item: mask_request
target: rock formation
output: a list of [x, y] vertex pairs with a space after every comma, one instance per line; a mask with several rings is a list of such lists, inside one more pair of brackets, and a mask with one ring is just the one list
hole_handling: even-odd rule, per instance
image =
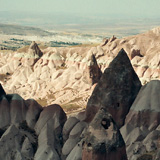
[[90, 122], [98, 111], [101, 106], [105, 107], [111, 114], [118, 127], [121, 127], [124, 123], [125, 118], [132, 104], [138, 93], [141, 86], [141, 83], [135, 72], [125, 51], [122, 49], [118, 54], [116, 58], [111, 62], [109, 66], [104, 72], [100, 80], [94, 90], [88, 102], [86, 110], [86, 121]]
[[37, 102], [32, 99], [25, 100], [17, 94], [5, 94], [2, 87], [1, 89], [3, 93], [1, 96], [0, 103], [0, 159], [7, 160], [12, 160], [33, 159], [37, 160], [44, 159], [56, 159], [56, 160], [60, 159], [61, 151], [63, 143], [63, 139], [62, 130], [64, 124], [66, 120], [66, 115], [63, 110], [59, 105], [53, 105], [46, 107], [43, 109]]
[[97, 63], [95, 56], [92, 54], [90, 58], [89, 57], [89, 61], [88, 64], [84, 70], [83, 75], [83, 81], [84, 81], [89, 84], [93, 85], [98, 82], [101, 77], [102, 73]]
[[[107, 42], [104, 46], [100, 45], [92, 47], [66, 47], [62, 48], [54, 47], [49, 47], [43, 50], [42, 49], [43, 55], [41, 56], [35, 46], [33, 41], [28, 52], [26, 53], [17, 52], [11, 53], [0, 53], [0, 72], [2, 78], [0, 80], [7, 93], [16, 93], [20, 94], [23, 98], [27, 99], [31, 97], [37, 100], [46, 102], [41, 105], [49, 105], [55, 103], [62, 105], [68, 105], [68, 104], [74, 105], [76, 109], [87, 105], [87, 101], [91, 94], [94, 87], [95, 87], [96, 83], [92, 86], [92, 79], [90, 78], [90, 74], [88, 65], [91, 61], [91, 55], [93, 54], [96, 58], [97, 64], [103, 73], [106, 68], [107, 68], [122, 47], [123, 47], [131, 61], [131, 63], [140, 80], [143, 85], [151, 80], [160, 79], [160, 65], [159, 42], [160, 40], [158, 32], [159, 30], [158, 28], [142, 34], [127, 37], [120, 39], [113, 37]], [[8, 73], [11, 75], [6, 75]], [[50, 82], [50, 85], [47, 84]], [[84, 73], [86, 74], [84, 77]]]
[[[159, 34], [160, 29], [157, 28], [145, 33], [120, 39], [113, 37], [105, 41], [103, 45], [83, 47], [69, 47], [59, 48], [49, 47], [41, 51], [35, 42], [32, 43], [27, 53], [18, 52], [8, 53], [7, 54], [0, 51], [0, 81], [5, 89], [0, 86], [0, 159], [6, 160], [33, 159], [79, 160], [82, 159], [82, 148], [83, 150], [83, 157], [105, 159], [114, 156], [114, 160], [119, 160], [119, 157], [126, 159], [125, 148], [124, 141], [126, 145], [127, 156], [129, 160], [139, 160], [147, 158], [158, 160], [160, 159], [160, 149], [159, 138], [160, 132], [159, 97], [160, 63], [159, 44], [160, 38]], [[108, 122], [110, 122], [110, 127], [106, 130]], [[97, 147], [99, 152], [94, 152]], [[86, 113], [84, 109], [87, 103]], [[64, 111], [68, 114], [68, 120]], [[110, 150], [112, 147], [118, 150]], [[142, 88], [140, 80], [144, 86]], [[81, 112], [77, 116], [76, 112]], [[141, 80], [138, 79], [137, 74]], [[116, 147], [113, 147], [115, 143]]]
[[154, 158], [158, 152], [159, 147], [160, 132], [159, 128], [160, 120], [160, 91], [159, 93], [160, 87], [160, 81], [156, 80], [150, 82], [141, 88], [133, 104], [132, 105], [128, 114], [125, 121], [125, 125], [121, 128], [121, 132], [125, 141], [127, 149], [127, 154], [129, 159], [135, 159], [139, 157], [148, 153], [150, 153], [150, 157]]
[[92, 121], [89, 125], [88, 129], [87, 130], [84, 134], [83, 144], [82, 159], [83, 160], [127, 160], [126, 150], [125, 148], [125, 144], [118, 128], [113, 120], [111, 115], [106, 111], [106, 108], [101, 108], [97, 113]]
[[40, 58], [43, 54], [39, 48], [36, 42], [34, 41], [33, 41], [30, 46], [28, 50], [28, 53], [34, 56], [34, 57], [38, 56]]

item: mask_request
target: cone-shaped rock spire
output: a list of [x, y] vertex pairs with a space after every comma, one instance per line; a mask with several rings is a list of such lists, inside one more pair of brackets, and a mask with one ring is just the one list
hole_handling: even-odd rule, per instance
[[121, 127], [124, 123], [125, 118], [129, 110], [141, 87], [141, 83], [133, 68], [127, 55], [125, 51], [122, 49], [104, 72], [102, 76], [94, 90], [88, 102], [86, 110], [86, 121], [91, 121], [100, 108], [102, 107], [106, 108], [113, 117], [114, 121], [117, 123], [118, 127]]

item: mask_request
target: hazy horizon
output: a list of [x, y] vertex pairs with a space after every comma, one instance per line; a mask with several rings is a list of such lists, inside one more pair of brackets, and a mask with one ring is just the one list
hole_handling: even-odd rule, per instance
[[34, 0], [12, 0], [14, 1], [6, 0], [0, 0], [0, 22], [7, 24], [16, 24], [28, 26], [33, 26], [45, 29], [56, 30], [76, 30], [98, 32], [114, 31], [114, 29], [121, 32], [127, 32], [123, 27], [128, 28], [131, 34], [136, 34], [160, 25], [159, 19], [160, 15], [159, 8], [160, 4], [157, 0], [153, 1], [145, 0], [137, 1], [139, 0], [124, 0], [120, 1], [116, 0], [63, 0], [40, 0], [42, 1]]

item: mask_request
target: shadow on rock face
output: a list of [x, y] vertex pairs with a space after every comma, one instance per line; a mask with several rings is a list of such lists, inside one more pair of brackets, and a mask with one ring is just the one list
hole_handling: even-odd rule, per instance
[[118, 128], [112, 118], [111, 114], [107, 112], [105, 108], [101, 108], [95, 116], [88, 128], [84, 134], [84, 138], [85, 136], [83, 143], [82, 160], [127, 160], [126, 152], [125, 148], [125, 144], [121, 135]]

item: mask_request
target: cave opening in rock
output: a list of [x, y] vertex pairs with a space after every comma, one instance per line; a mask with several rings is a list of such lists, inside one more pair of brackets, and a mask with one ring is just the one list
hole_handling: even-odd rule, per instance
[[101, 125], [106, 129], [108, 129], [110, 125], [110, 120], [105, 118], [103, 118], [101, 122]]
[[87, 143], [89, 144], [86, 146], [91, 147], [91, 143]]

